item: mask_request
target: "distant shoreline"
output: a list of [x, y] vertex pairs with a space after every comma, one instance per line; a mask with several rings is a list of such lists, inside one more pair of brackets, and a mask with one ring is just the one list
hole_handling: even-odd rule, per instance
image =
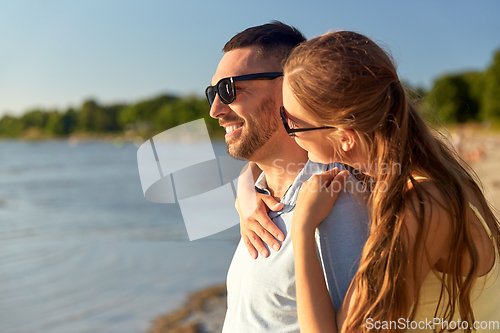
[[[71, 147], [79, 143], [92, 142], [107, 142], [119, 145], [126, 143], [133, 143], [137, 148], [143, 143], [159, 133], [155, 133], [147, 136], [128, 136], [123, 134], [115, 134], [105, 133], [99, 134], [79, 133], [66, 136], [62, 136], [24, 137], [0, 137], [0, 142], [63, 142], [67, 142]], [[224, 138], [222, 136], [214, 135], [211, 138], [213, 142], [224, 142]]]
[[[110, 132], [108, 133], [94, 133], [82, 132], [80, 133], [74, 133], [63, 136], [57, 136], [43, 135], [38, 133], [29, 135], [31, 134], [16, 137], [0, 136], [0, 142], [9, 141], [34, 142], [55, 141], [79, 141], [83, 142], [90, 141], [113, 141], [120, 140], [124, 142], [131, 142], [135, 143], [139, 142], [141, 143], [160, 133], [152, 133], [140, 134], [123, 132], [117, 133]], [[213, 133], [209, 135], [213, 141], [224, 141], [224, 136], [217, 133]]]

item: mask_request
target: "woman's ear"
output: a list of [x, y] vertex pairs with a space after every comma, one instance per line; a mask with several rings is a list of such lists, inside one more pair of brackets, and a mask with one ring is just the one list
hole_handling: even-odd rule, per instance
[[337, 132], [340, 138], [341, 147], [344, 152], [348, 152], [354, 149], [354, 148], [356, 144], [356, 135], [354, 131], [349, 129], [347, 129], [339, 128]]

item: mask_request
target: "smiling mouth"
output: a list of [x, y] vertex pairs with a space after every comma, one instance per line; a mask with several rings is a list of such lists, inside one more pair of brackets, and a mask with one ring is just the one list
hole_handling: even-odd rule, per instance
[[244, 125], [242, 124], [237, 124], [239, 125], [234, 125], [225, 127], [226, 133], [227, 134], [229, 134], [237, 130], [237, 129], [242, 127]]

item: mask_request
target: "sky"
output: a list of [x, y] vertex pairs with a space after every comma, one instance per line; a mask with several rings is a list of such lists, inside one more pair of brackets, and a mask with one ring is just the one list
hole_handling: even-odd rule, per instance
[[484, 70], [491, 62], [494, 52], [500, 48], [500, 1], [494, 0], [475, 1], [449, 0], [392, 1], [376, 0], [327, 1], [263, 0], [246, 1], [234, 0], [193, 1], [146, 0], [0, 0], [0, 115], [7, 114], [18, 115], [35, 108], [64, 110], [69, 107], [77, 107], [86, 99], [92, 98], [103, 104], [122, 102], [130, 103], [167, 93], [179, 95], [196, 94], [202, 97], [222, 55], [222, 47], [233, 35], [249, 27], [277, 20], [298, 28], [309, 38], [320, 35], [332, 29], [350, 30], [363, 33], [390, 50], [398, 66], [400, 78], [414, 85], [429, 88], [437, 77], [445, 73], [453, 73], [469, 70]]

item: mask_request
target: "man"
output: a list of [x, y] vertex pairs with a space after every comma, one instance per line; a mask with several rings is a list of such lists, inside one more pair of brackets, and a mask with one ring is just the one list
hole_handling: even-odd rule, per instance
[[[268, 215], [285, 236], [278, 252], [265, 251], [260, 257], [253, 259], [246, 253], [244, 240], [240, 241], [229, 270], [227, 282], [228, 294], [228, 308], [223, 329], [223, 333], [262, 332], [300, 332], [296, 307], [293, 251], [290, 237], [286, 234], [290, 229], [296, 200], [302, 183], [310, 178], [313, 174], [325, 171], [332, 166], [309, 162], [307, 153], [299, 147], [286, 131], [280, 119], [279, 109], [282, 104], [282, 64], [292, 49], [306, 38], [297, 30], [277, 21], [264, 25], [250, 28], [234, 36], [224, 47], [224, 53], [206, 93], [211, 107], [210, 116], [219, 119], [219, 124], [226, 129], [225, 138], [229, 155], [239, 158], [245, 158], [253, 162], [263, 171], [256, 183], [257, 191], [268, 194], [282, 202], [284, 208], [275, 212], [271, 211]], [[357, 267], [357, 263], [367, 235], [367, 224], [366, 207], [355, 195], [341, 191], [329, 216], [323, 221], [318, 229], [318, 246], [332, 302], [338, 310]]]

